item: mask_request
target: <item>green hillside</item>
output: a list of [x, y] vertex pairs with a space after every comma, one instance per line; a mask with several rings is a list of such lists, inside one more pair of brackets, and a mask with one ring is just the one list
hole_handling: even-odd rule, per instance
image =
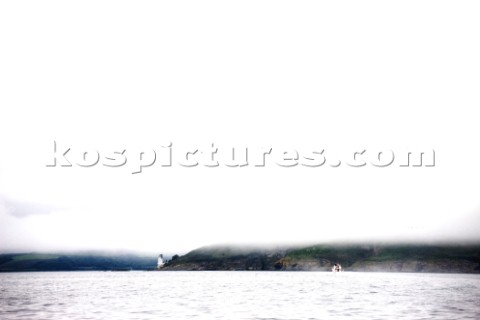
[[156, 265], [156, 256], [148, 257], [129, 254], [121, 255], [97, 254], [50, 254], [28, 253], [23, 253], [19, 254], [0, 254], [0, 272], [19, 271], [71, 271], [100, 270], [104, 271], [111, 270], [144, 270], [153, 269]]
[[205, 247], [194, 250], [170, 262], [165, 266], [164, 270], [280, 270], [329, 271], [334, 263], [340, 263], [346, 271], [385, 271], [408, 272], [445, 272], [480, 273], [480, 245], [433, 245], [405, 244], [401, 245], [383, 244], [375, 244], [367, 245], [353, 244], [335, 245], [329, 244], [279, 248], [271, 248], [223, 246], [217, 246]]
[[[180, 257], [176, 256], [169, 261], [162, 270], [247, 270], [296, 271], [329, 271], [334, 263], [340, 263], [345, 271], [439, 272], [460, 273], [480, 273], [480, 245], [431, 245], [409, 244], [398, 245], [386, 244], [319, 244], [306, 246], [286, 247], [222, 246], [212, 246], [196, 249]], [[100, 271], [117, 270], [153, 270], [156, 266], [156, 256], [143, 256], [131, 254], [103, 254], [99, 253], [69, 254], [17, 253], [19, 254], [0, 254], [0, 272], [25, 271], [82, 271], [93, 270]]]

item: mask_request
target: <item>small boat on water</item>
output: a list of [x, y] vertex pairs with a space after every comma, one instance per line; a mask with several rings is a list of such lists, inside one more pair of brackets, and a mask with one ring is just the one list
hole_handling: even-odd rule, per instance
[[341, 266], [339, 263], [335, 263], [332, 268], [332, 272], [340, 272], [342, 271], [342, 267]]

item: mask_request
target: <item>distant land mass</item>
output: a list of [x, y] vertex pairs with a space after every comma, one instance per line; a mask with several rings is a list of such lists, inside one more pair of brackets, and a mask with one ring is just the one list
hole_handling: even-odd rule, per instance
[[[181, 256], [173, 255], [160, 271], [242, 270], [289, 271], [330, 271], [334, 263], [340, 263], [344, 271], [393, 272], [468, 273], [480, 273], [480, 244], [457, 245], [391, 244], [318, 244], [314, 245], [273, 247], [219, 245], [198, 248]], [[62, 254], [28, 253], [0, 254], [0, 272], [33, 271], [111, 271], [156, 270], [158, 255], [151, 256], [132, 254], [80, 253]]]
[[58, 254], [32, 253], [14, 253], [12, 254], [0, 254], [0, 272], [29, 271], [115, 271], [146, 270], [153, 269], [157, 263], [157, 257], [131, 254], [86, 253]]
[[462, 273], [480, 273], [480, 245], [430, 245], [408, 244], [397, 245], [389, 244], [368, 245], [352, 244], [327, 244], [280, 248], [270, 248], [231, 246], [213, 246], [199, 248], [168, 262], [162, 270], [258, 270], [319, 271], [330, 271], [334, 263], [340, 263], [345, 271], [400, 272]]

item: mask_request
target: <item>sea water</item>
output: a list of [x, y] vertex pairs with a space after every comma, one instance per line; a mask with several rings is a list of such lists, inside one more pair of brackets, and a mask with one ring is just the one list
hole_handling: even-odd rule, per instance
[[0, 319], [207, 319], [378, 319], [480, 319], [480, 275], [452, 274], [361, 273], [290, 272], [231, 272], [55, 272], [33, 273], [0, 273]]

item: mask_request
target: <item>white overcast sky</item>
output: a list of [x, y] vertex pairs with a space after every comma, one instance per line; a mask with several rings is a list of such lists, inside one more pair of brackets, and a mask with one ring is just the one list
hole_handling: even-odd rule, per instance
[[[156, 252], [184, 252], [203, 245], [219, 243], [290, 243], [306, 241], [372, 240], [423, 241], [479, 240], [480, 218], [480, 127], [479, 123], [480, 91], [480, 3], [476, 1], [164, 1], [1, 1], [0, 12], [0, 251], [116, 249]], [[174, 148], [206, 147], [210, 144], [259, 148], [336, 151], [340, 154], [363, 150], [436, 151], [436, 167], [402, 168], [396, 163], [389, 167], [302, 167], [283, 168], [272, 163], [266, 167], [216, 168], [153, 165], [139, 174], [131, 174], [139, 151], [158, 150], [169, 141]], [[61, 150], [70, 147], [73, 152], [96, 148], [101, 155], [126, 149], [128, 163], [122, 168], [45, 167], [52, 162], [54, 139]]]

